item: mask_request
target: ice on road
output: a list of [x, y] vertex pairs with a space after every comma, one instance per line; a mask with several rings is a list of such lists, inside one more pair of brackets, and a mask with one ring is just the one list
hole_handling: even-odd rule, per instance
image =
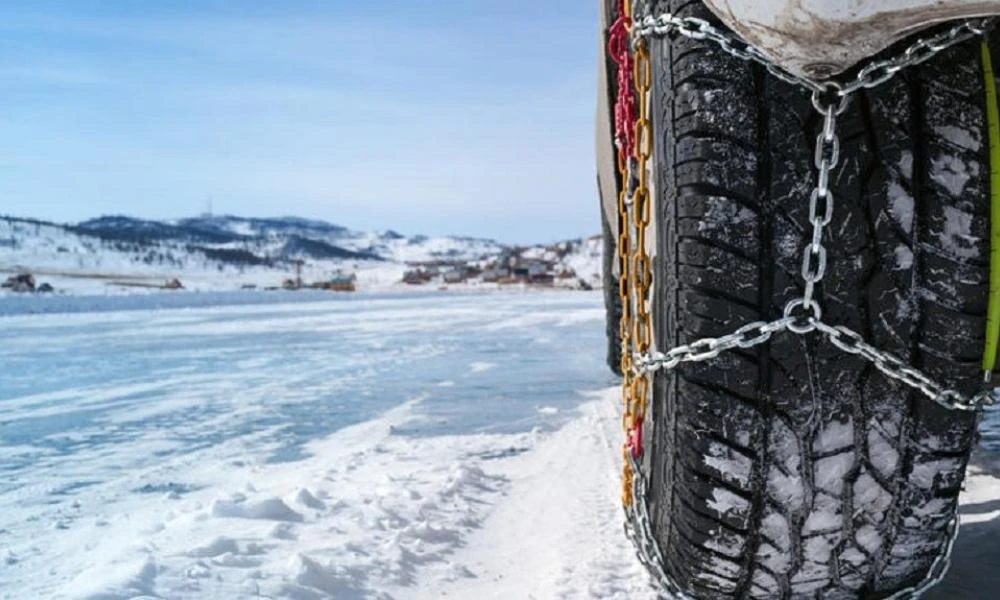
[[[322, 302], [13, 316], [3, 317], [4, 344], [0, 354], [0, 598], [131, 598], [418, 599], [446, 598], [647, 600], [654, 597], [621, 529], [618, 394], [603, 364], [603, 308], [598, 294], [553, 293], [395, 297], [361, 296]], [[1000, 495], [990, 454], [977, 460], [964, 500], [964, 527], [951, 576], [931, 598], [986, 598], [1000, 580], [991, 565], [1000, 554]]]
[[[325, 302], [4, 316], [0, 408], [0, 598], [209, 597], [384, 597], [472, 575], [453, 557], [512, 487], [511, 464], [574, 420], [587, 392], [612, 383], [602, 361], [603, 311], [599, 294], [552, 293], [341, 297]], [[101, 299], [80, 299], [87, 310], [101, 309]]]

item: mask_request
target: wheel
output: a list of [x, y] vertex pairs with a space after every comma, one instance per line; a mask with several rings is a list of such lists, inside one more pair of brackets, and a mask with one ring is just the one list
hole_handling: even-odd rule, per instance
[[606, 360], [609, 367], [614, 374], [621, 376], [621, 339], [620, 322], [622, 314], [622, 304], [619, 289], [619, 279], [614, 270], [614, 266], [617, 259], [616, 240], [612, 229], [603, 210], [601, 214], [603, 244], [602, 267], [602, 280], [605, 308], [607, 349]]
[[[949, 411], [885, 376], [863, 359], [840, 351], [814, 333], [801, 336], [784, 331], [765, 344], [656, 375], [646, 459], [651, 483], [648, 502], [668, 573], [698, 598], [885, 598], [922, 580], [946, 544], [975, 433], [976, 415]], [[836, 205], [824, 238], [830, 265], [817, 293], [827, 323], [848, 325], [876, 347], [890, 352], [948, 386], [973, 394], [980, 384], [989, 281], [989, 153], [979, 40], [950, 49], [920, 66], [909, 68], [878, 88], [855, 95], [838, 122], [842, 158], [831, 179]], [[653, 315], [659, 349], [732, 332], [744, 323], [780, 317], [786, 301], [802, 294], [801, 260], [810, 232], [807, 202], [815, 181], [813, 150], [820, 123], [807, 92], [785, 83], [705, 42], [678, 36], [651, 40], [654, 76], [651, 104], [655, 142], [657, 245]], [[701, 2], [670, 0], [655, 9], [706, 19], [722, 27]]]

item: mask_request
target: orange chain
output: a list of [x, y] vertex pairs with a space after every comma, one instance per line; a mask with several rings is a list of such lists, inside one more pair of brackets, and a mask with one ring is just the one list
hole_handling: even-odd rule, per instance
[[[623, 427], [626, 433], [623, 455], [622, 501], [626, 506], [631, 505], [633, 472], [628, 457], [640, 457], [643, 445], [642, 432], [650, 389], [649, 375], [634, 368], [633, 356], [647, 354], [652, 344], [652, 325], [648, 305], [652, 274], [651, 264], [647, 248], [647, 233], [651, 220], [651, 198], [649, 186], [649, 164], [652, 154], [652, 138], [648, 104], [652, 77], [651, 62], [645, 40], [639, 40], [632, 60], [618, 60], [619, 67], [632, 66], [631, 79], [619, 76], [619, 80], [633, 89], [619, 89], [619, 106], [635, 97], [638, 108], [634, 123], [623, 125], [633, 127], [632, 136], [616, 136], [635, 140], [632, 148], [620, 148], [618, 164], [622, 185], [618, 200], [619, 235], [618, 239], [619, 291], [622, 307], [620, 327], [623, 410]], [[618, 26], [624, 25], [627, 40], [631, 37], [632, 20], [629, 0], [621, 2]]]

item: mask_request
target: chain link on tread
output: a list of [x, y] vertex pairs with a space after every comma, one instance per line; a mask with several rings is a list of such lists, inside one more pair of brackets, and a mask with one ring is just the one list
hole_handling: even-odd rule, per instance
[[[648, 482], [641, 468], [642, 430], [649, 390], [649, 376], [657, 371], [673, 369], [683, 363], [710, 360], [729, 350], [751, 348], [769, 341], [774, 334], [787, 331], [803, 336], [818, 330], [837, 350], [863, 357], [886, 376], [920, 392], [948, 410], [976, 412], [995, 401], [987, 389], [970, 399], [941, 385], [897, 357], [869, 345], [860, 334], [844, 326], [826, 324], [814, 293], [827, 271], [827, 255], [822, 236], [833, 218], [834, 196], [829, 187], [830, 176], [840, 159], [840, 143], [836, 128], [838, 116], [846, 110], [853, 92], [881, 85], [903, 69], [920, 64], [946, 49], [986, 32], [991, 19], [965, 21], [930, 37], [917, 40], [898, 55], [866, 64], [848, 81], [816, 81], [797, 75], [773, 63], [761, 51], [703, 19], [668, 14], [635, 16], [645, 11], [640, 0], [619, 0], [619, 16], [612, 27], [611, 56], [619, 66], [616, 137], [623, 188], [619, 198], [619, 240], [620, 292], [623, 308], [621, 327], [625, 442], [622, 497], [626, 516], [625, 532], [635, 545], [639, 559], [653, 577], [661, 597], [682, 600], [695, 600], [665, 572], [663, 555], [654, 535], [646, 501]], [[652, 276], [645, 238], [650, 221], [649, 168], [652, 152], [652, 134], [648, 111], [652, 67], [646, 40], [651, 37], [673, 35], [710, 41], [734, 57], [759, 64], [776, 78], [812, 92], [812, 105], [824, 120], [813, 151], [817, 177], [809, 201], [809, 219], [812, 226], [811, 240], [804, 248], [801, 273], [804, 284], [803, 296], [789, 300], [780, 319], [750, 323], [723, 337], [701, 339], [661, 352], [651, 352], [651, 317], [647, 306]], [[958, 514], [949, 521], [947, 542], [920, 583], [894, 593], [888, 600], [918, 598], [944, 578], [959, 530]], [[634, 124], [621, 121], [634, 116]], [[631, 83], [635, 89], [621, 89]]]

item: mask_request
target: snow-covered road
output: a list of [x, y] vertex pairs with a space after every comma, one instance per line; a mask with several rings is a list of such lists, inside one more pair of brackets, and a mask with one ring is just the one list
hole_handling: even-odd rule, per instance
[[400, 595], [401, 599], [449, 598], [493, 600], [524, 599], [573, 599], [596, 598], [645, 600], [655, 598], [648, 590], [642, 569], [622, 531], [623, 514], [619, 504], [620, 491], [618, 391], [612, 387], [580, 407], [575, 419], [532, 449], [499, 465], [510, 481], [509, 490], [496, 504], [482, 528], [471, 533], [466, 547], [452, 559], [475, 577], [456, 578]]
[[[603, 366], [603, 312], [599, 294], [556, 294], [370, 297], [312, 303], [3, 317], [0, 363], [0, 599], [158, 597], [162, 598], [387, 599], [651, 599], [644, 575], [621, 532], [617, 463], [619, 438], [616, 392]], [[1000, 515], [999, 458], [980, 456], [964, 498], [965, 524], [950, 577], [930, 598], [991, 598], [1000, 581]]]
[[[572, 420], [586, 390], [599, 389], [613, 382], [602, 361], [603, 311], [599, 294], [351, 296], [325, 302], [4, 316], [0, 364], [0, 598], [158, 596], [234, 598], [249, 594], [288, 598], [322, 597], [332, 593], [361, 598], [426, 588], [425, 582], [469, 575], [446, 558], [462, 546], [513, 482], [505, 465]], [[80, 300], [87, 309], [100, 309], [102, 300]]]

